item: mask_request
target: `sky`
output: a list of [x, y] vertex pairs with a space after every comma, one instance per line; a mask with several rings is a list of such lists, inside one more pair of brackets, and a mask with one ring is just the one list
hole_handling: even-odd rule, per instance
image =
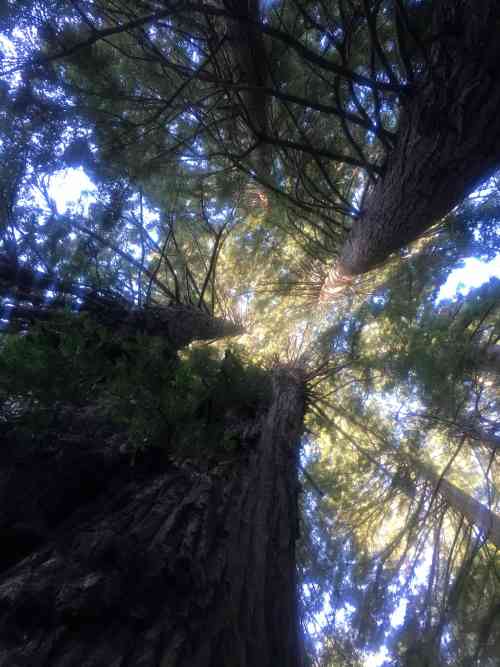
[[438, 296], [439, 301], [453, 298], [455, 294], [460, 293], [464, 295], [468, 293], [470, 289], [478, 287], [489, 280], [492, 276], [500, 278], [500, 254], [489, 262], [485, 262], [473, 257], [467, 258], [464, 262], [464, 267], [456, 269], [450, 273], [448, 279], [441, 289]]
[[85, 211], [90, 203], [96, 199], [94, 195], [97, 191], [96, 186], [86, 174], [82, 167], [79, 168], [65, 169], [55, 173], [50, 179], [49, 193], [56, 203], [58, 212], [62, 213], [73, 204], [81, 203]]
[[[95, 201], [96, 187], [86, 174], [84, 170], [80, 168], [62, 170], [51, 176], [49, 186], [49, 193], [56, 203], [57, 208], [60, 213], [74, 206], [81, 207], [83, 212], [87, 213], [89, 204]], [[500, 278], [500, 254], [489, 262], [485, 262], [473, 257], [466, 258], [462, 266], [452, 271], [445, 284], [441, 287], [438, 297], [438, 301], [454, 298], [458, 293], [465, 294], [471, 289], [478, 287], [494, 276]], [[379, 651], [365, 654], [364, 667], [381, 667], [389, 657], [389, 651], [383, 644]], [[396, 627], [403, 624], [407, 600], [402, 598], [391, 618], [391, 624]], [[422, 570], [417, 577], [420, 581], [425, 580], [428, 575], [429, 563], [421, 563]], [[322, 625], [322, 615], [321, 611], [318, 616], [318, 626]]]
[[[96, 187], [86, 174], [82, 167], [75, 169], [66, 169], [53, 174], [50, 179], [49, 193], [56, 203], [58, 211], [62, 214], [68, 207], [80, 206], [83, 213], [87, 214], [89, 204], [95, 201]], [[478, 287], [494, 276], [500, 278], [500, 254], [489, 262], [485, 262], [473, 257], [468, 258], [463, 262], [463, 266], [452, 271], [445, 284], [441, 287], [438, 297], [438, 301], [452, 298], [459, 293], [466, 294], [470, 289]], [[388, 657], [387, 647], [383, 646], [378, 652], [366, 655], [365, 662], [365, 667], [380, 667]], [[391, 621], [394, 626], [400, 625], [404, 619], [406, 602], [403, 598], [392, 617]], [[6, 55], [13, 56], [12, 45], [4, 36], [0, 35], [0, 45]], [[427, 573], [422, 572], [420, 577], [425, 578]], [[270, 4], [273, 0], [264, 0]]]

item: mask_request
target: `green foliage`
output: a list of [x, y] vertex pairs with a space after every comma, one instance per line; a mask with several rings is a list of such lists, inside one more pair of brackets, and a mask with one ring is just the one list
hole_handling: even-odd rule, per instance
[[0, 354], [0, 392], [3, 420], [15, 420], [16, 426], [32, 432], [49, 427], [59, 411], [91, 405], [100, 416], [105, 417], [133, 448], [161, 447], [182, 455], [204, 455], [209, 450], [235, 451], [240, 447], [243, 428], [254, 419], [270, 399], [270, 385], [266, 373], [260, 369], [245, 365], [234, 352], [227, 350], [222, 361], [211, 347], [193, 348], [180, 358], [160, 340], [141, 336], [121, 338], [95, 323], [86, 315], [69, 316], [36, 326], [28, 335], [8, 337], [3, 343]]
[[[218, 258], [217, 275], [205, 286], [216, 309], [236, 307], [244, 300], [252, 322], [245, 342], [253, 358], [281, 354], [298, 331], [319, 350], [318, 359], [333, 359], [332, 368], [310, 391], [309, 416], [321, 454], [308, 469], [327, 497], [321, 502], [306, 496], [302, 506], [307, 544], [300, 568], [310, 593], [306, 606], [312, 625], [325, 614], [325, 599], [333, 612], [314, 643], [320, 645], [321, 666], [362, 665], [364, 651], [392, 641], [397, 665], [423, 664], [424, 648], [413, 661], [410, 648], [427, 645], [429, 636], [451, 638], [442, 643], [443, 664], [454, 664], [472, 616], [485, 645], [494, 656], [493, 620], [498, 598], [498, 563], [486, 558], [467, 570], [470, 549], [461, 534], [453, 547], [454, 522], [436, 494], [394, 458], [394, 451], [447, 461], [449, 425], [474, 418], [491, 429], [498, 423], [499, 399], [491, 374], [478, 359], [485, 344], [498, 342], [498, 281], [450, 304], [435, 305], [439, 288], [464, 257], [494, 258], [499, 249], [500, 198], [493, 186], [481, 201], [471, 197], [411, 250], [400, 249], [399, 260], [378, 269], [356, 295], [337, 302], [320, 324], [313, 319], [321, 264], [331, 265], [364, 201], [359, 194], [383, 166], [397, 138], [400, 101], [399, 86], [412, 75], [426, 79], [419, 41], [438, 46], [427, 15], [432, 1], [374, 2], [294, 1], [262, 3], [268, 28], [286, 39], [264, 36], [275, 94], [262, 100], [274, 156], [267, 189], [255, 176], [255, 124], [245, 107], [245, 72], [240, 72], [224, 18], [179, 7], [169, 19], [122, 31], [73, 51], [73, 47], [93, 34], [81, 13], [96, 28], [123, 24], [142, 13], [138, 2], [56, 3], [51, 0], [11, 0], [0, 7], [0, 31], [15, 41], [20, 61], [28, 63], [14, 85], [0, 84], [0, 225], [2, 252], [14, 252], [23, 262], [79, 284], [118, 292], [137, 305], [164, 303], [143, 269], [155, 274], [186, 302], [198, 298], [192, 282], [203, 284], [215, 232], [229, 222], [231, 231]], [[84, 317], [65, 317], [0, 342], [0, 418], [28, 440], [40, 434], [56, 438], [62, 413], [92, 407], [115, 435], [134, 448], [160, 447], [177, 456], [230, 457], [237, 455], [270, 398], [269, 378], [234, 349], [220, 355], [210, 347], [196, 347], [177, 356], [161, 340], [144, 337], [121, 338]], [[82, 167], [96, 184], [97, 198], [87, 209], [76, 205], [62, 215], [33, 193], [59, 170]], [[482, 456], [483, 480], [466, 444], [454, 463], [453, 476], [475, 498], [493, 493], [498, 464]], [[412, 574], [434, 540], [434, 551], [445, 565], [419, 583]], [[398, 636], [388, 621], [399, 599], [408, 599], [407, 617]], [[351, 79], [335, 74], [336, 66], [372, 81], [374, 85], [354, 86]], [[34, 61], [64, 49], [70, 54], [39, 67]], [[394, 25], [391, 17], [397, 5], [408, 14]], [[325, 433], [324, 414], [340, 429]], [[468, 574], [458, 597], [457, 571]], [[0, 70], [8, 72], [12, 64], [5, 51]], [[128, 261], [142, 253], [139, 269]], [[206, 9], [229, 3], [198, 3]], [[428, 417], [416, 424], [412, 411]]]

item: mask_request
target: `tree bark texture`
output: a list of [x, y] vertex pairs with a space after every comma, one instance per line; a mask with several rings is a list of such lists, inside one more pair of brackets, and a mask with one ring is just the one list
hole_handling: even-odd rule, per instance
[[438, 474], [433, 468], [426, 464], [415, 460], [414, 464], [419, 474], [433, 484], [437, 491], [455, 511], [464, 516], [468, 523], [477, 527], [487, 538], [490, 542], [500, 549], [500, 517], [491, 511], [484, 505]]
[[213, 464], [188, 461], [168, 461], [141, 472], [140, 465], [129, 480], [114, 480], [108, 492], [82, 507], [62, 525], [48, 543], [3, 573], [0, 579], [0, 667], [134, 667], [292, 667], [302, 665], [296, 593], [295, 545], [298, 517], [297, 447], [303, 429], [304, 383], [289, 370], [274, 371], [272, 400], [269, 409], [246, 428], [238, 454]]
[[116, 427], [110, 428], [109, 421], [95, 415], [95, 411], [88, 407], [78, 410], [73, 407], [54, 419], [53, 427], [38, 434], [32, 433], [29, 443], [19, 433], [15, 425], [4, 422], [0, 424], [0, 436], [2, 444], [0, 464], [0, 573], [21, 560], [48, 542], [62, 524], [77, 510], [110, 488], [116, 478], [129, 480], [131, 470], [127, 455], [121, 448], [122, 439], [116, 431]]
[[332, 288], [339, 279], [367, 272], [381, 263], [392, 253], [414, 240], [446, 214], [500, 165], [500, 41], [498, 37], [500, 5], [496, 0], [439, 0], [433, 4], [432, 33], [435, 37], [430, 52], [430, 66], [423, 80], [415, 84], [402, 108], [397, 143], [388, 158], [384, 173], [367, 199], [364, 212], [354, 224], [329, 281]]

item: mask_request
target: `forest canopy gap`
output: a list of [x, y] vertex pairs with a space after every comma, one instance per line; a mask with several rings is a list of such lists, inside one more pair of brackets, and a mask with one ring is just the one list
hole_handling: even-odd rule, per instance
[[[497, 667], [500, 654], [500, 547], [499, 468], [500, 280], [494, 267], [488, 280], [478, 280], [477, 265], [495, 267], [500, 251], [500, 5], [492, 0], [81, 0], [6, 0], [0, 9], [0, 463], [0, 665], [124, 665], [150, 667], [369, 667]], [[445, 285], [464, 266], [470, 289], [443, 299]], [[72, 191], [69, 174], [77, 175], [87, 192]]]

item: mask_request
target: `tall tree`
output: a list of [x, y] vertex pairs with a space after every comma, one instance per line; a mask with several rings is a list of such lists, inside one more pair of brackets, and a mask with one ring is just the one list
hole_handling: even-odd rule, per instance
[[[2, 323], [5, 335], [0, 350], [1, 424], [9, 446], [0, 481], [10, 511], [0, 528], [10, 543], [0, 584], [3, 662], [39, 664], [303, 664], [298, 597], [308, 626], [328, 616], [327, 635], [308, 643], [312, 656], [319, 644], [322, 665], [362, 663], [364, 653], [387, 642], [396, 661], [452, 664], [477, 658], [464, 642], [471, 613], [484, 620], [473, 627], [486, 659], [494, 655], [499, 563], [490, 542], [482, 540], [497, 509], [495, 446], [498, 398], [491, 361], [496, 355], [495, 287], [454, 306], [435, 307], [436, 293], [450, 269], [469, 252], [491, 255], [499, 249], [493, 180], [481, 203], [470, 200], [439, 221], [499, 165], [497, 2], [422, 2], [387, 0], [145, 2], [23, 0], [0, 9], [2, 39], [0, 133], [3, 160], [0, 202]], [[303, 457], [319, 448], [318, 463], [304, 473], [305, 543], [301, 553], [302, 586], [297, 590], [295, 563], [298, 508], [298, 442], [305, 427], [310, 430]], [[61, 212], [54, 200], [55, 173], [83, 169], [97, 188]], [[240, 342], [269, 372], [241, 363], [241, 347], [177, 350], [195, 341], [242, 333], [242, 318], [248, 327]], [[334, 425], [336, 448], [329, 451], [324, 425], [316, 432], [323, 411]], [[401, 633], [391, 626], [397, 598], [408, 607]], [[453, 471], [440, 485], [422, 460]], [[486, 432], [485, 447], [461, 447]], [[376, 267], [378, 271], [365, 283], [352, 278]], [[317, 310], [334, 296], [340, 297], [335, 309]], [[410, 249], [405, 247], [428, 229], [428, 236]], [[484, 577], [484, 609], [476, 590]], [[401, 261], [380, 267], [392, 252]], [[423, 583], [414, 573], [427, 567]]]
[[[498, 165], [497, 91], [497, 4], [491, 1], [455, 3], [442, 0], [437, 3], [375, 2], [326, 2], [313, 7], [299, 2], [186, 4], [166, 3], [159, 9], [125, 4], [120, 13], [110, 3], [75, 3], [70, 12], [74, 24], [69, 29], [64, 11], [48, 20], [25, 5], [6, 14], [38, 27], [41, 39], [24, 63], [4, 66], [7, 73], [23, 67], [39, 76], [54, 75], [60, 62], [70, 62], [80, 73], [62, 79], [65, 90], [77, 96], [79, 106], [94, 119], [107, 153], [137, 155], [144, 143], [144, 130], [154, 140], [140, 161], [151, 170], [179, 153], [195, 163], [209, 159], [222, 174], [230, 165], [271, 188], [286, 200], [306, 239], [312, 226], [321, 232], [324, 251], [341, 255], [323, 290], [324, 299], [337, 281], [369, 270], [421, 234], [457, 204]], [[253, 153], [272, 147], [274, 174], [263, 178], [261, 166], [254, 170]], [[112, 73], [129, 68], [148, 83], [133, 93], [128, 79]], [[352, 189], [366, 193], [358, 204], [352, 202]], [[97, 77], [91, 61], [102, 69]], [[329, 101], [321, 100], [326, 85]], [[116, 61], [104, 66], [108, 54]]]
[[83, 507], [47, 545], [5, 575], [1, 587], [2, 610], [0, 664], [23, 662], [60, 664], [92, 662], [99, 665], [119, 663], [158, 665], [169, 663], [177, 665], [302, 664], [296, 600], [295, 546], [297, 527], [297, 458], [305, 403], [304, 384], [300, 372], [285, 367], [273, 370], [270, 402], [252, 415], [246, 405], [234, 403], [226, 414], [211, 414], [212, 419], [227, 420], [220, 437], [233, 443], [233, 454], [213, 455], [211, 462], [160, 462], [128, 480], [122, 476], [103, 496]]

